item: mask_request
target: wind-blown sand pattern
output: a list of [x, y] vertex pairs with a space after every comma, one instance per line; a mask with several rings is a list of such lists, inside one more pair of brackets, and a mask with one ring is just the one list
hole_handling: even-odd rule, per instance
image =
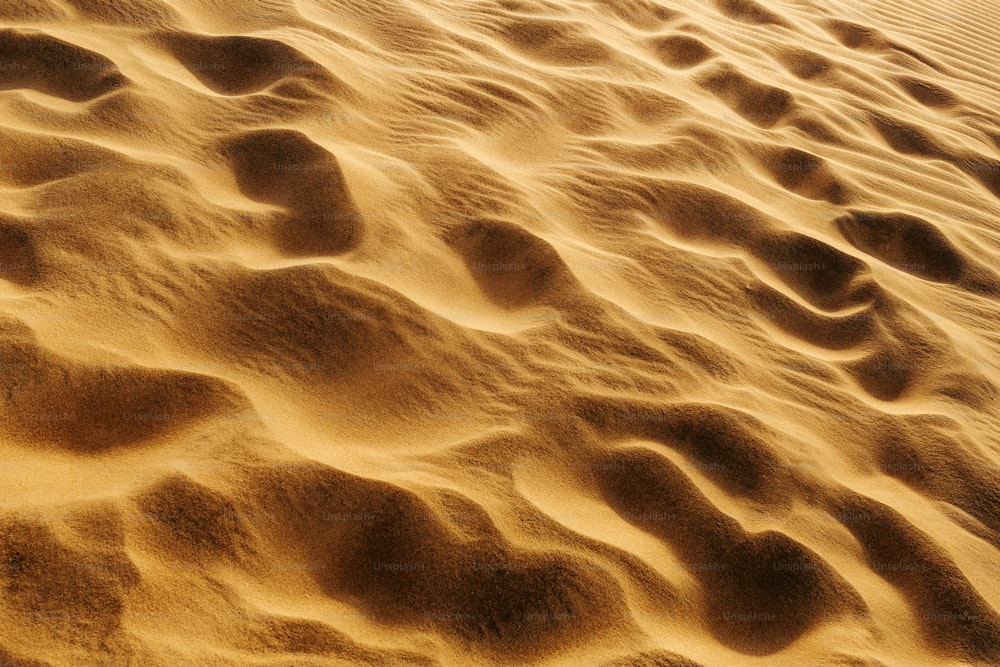
[[989, 0], [765, 0], [0, 0], [0, 664], [23, 666], [545, 665], [659, 667], [1000, 665], [1000, 114], [1000, 7]]

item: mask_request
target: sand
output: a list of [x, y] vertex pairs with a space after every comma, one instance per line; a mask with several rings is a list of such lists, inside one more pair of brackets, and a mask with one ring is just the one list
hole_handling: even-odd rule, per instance
[[1000, 665], [1000, 7], [989, 0], [765, 0], [0, 0], [0, 666], [566, 665], [575, 667], [912, 666]]

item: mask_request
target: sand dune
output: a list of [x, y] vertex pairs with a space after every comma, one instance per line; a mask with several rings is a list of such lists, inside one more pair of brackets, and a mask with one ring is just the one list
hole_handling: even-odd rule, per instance
[[0, 6], [0, 666], [538, 665], [648, 667], [1000, 665], [1000, 658], [1000, 139], [1000, 8], [986, 0], [856, 2], [753, 0], [382, 0], [12, 0]]

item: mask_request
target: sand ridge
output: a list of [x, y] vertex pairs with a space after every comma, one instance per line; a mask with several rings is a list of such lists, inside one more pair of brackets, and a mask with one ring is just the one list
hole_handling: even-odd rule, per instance
[[0, 665], [302, 665], [887, 666], [1000, 664], [1000, 438], [998, 313], [1000, 250], [1000, 10], [984, 0], [857, 2], [753, 0], [385, 0], [26, 0], [0, 4]]

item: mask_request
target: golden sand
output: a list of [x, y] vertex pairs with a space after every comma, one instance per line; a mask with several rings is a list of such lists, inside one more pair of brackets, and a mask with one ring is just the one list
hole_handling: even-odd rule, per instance
[[1000, 6], [990, 0], [661, 0], [0, 0], [0, 666], [558, 665], [567, 667], [944, 666], [1000, 664], [1000, 134]]

